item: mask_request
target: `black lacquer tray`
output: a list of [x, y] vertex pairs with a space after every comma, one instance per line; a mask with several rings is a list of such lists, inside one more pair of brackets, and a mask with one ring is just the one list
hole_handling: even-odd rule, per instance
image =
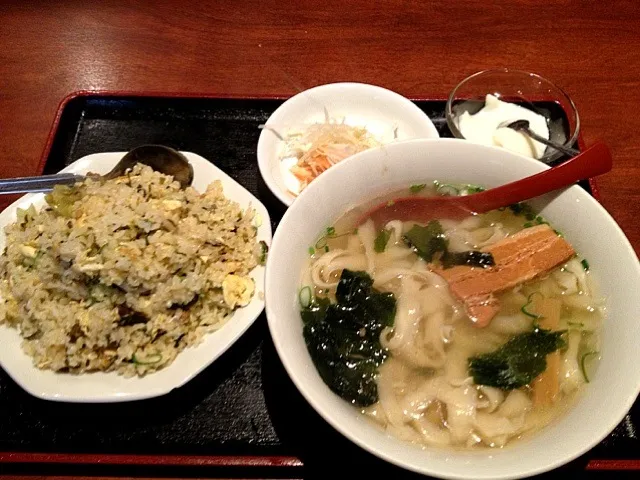
[[[0, 469], [9, 472], [42, 472], [161, 475], [222, 475], [226, 477], [324, 477], [342, 472], [358, 472], [358, 478], [413, 478], [410, 474], [379, 460], [353, 445], [324, 422], [306, 403], [288, 378], [273, 347], [263, 314], [243, 337], [218, 360], [187, 385], [159, 398], [122, 404], [64, 404], [39, 400], [25, 393], [0, 369]], [[107, 151], [124, 151], [141, 144], [158, 143], [198, 154], [210, 160], [254, 194], [268, 207], [275, 228], [285, 208], [269, 191], [259, 175], [255, 153], [261, 125], [281, 103], [283, 99], [166, 96], [114, 93], [77, 93], [62, 101], [41, 165], [43, 173], [54, 173], [85, 155]], [[635, 430], [640, 408], [638, 404], [608, 438], [586, 455], [561, 469], [565, 473], [589, 475], [606, 468], [627, 469], [640, 466], [640, 443]], [[414, 102], [429, 115], [442, 137], [451, 136], [444, 117], [445, 99], [421, 99]], [[597, 187], [593, 181], [581, 185], [597, 198]], [[556, 116], [565, 115], [558, 105], [546, 103]]]

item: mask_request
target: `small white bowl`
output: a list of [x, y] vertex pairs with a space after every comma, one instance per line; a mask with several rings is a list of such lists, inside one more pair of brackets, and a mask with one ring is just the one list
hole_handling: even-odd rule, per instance
[[600, 204], [581, 188], [575, 185], [558, 194], [544, 196], [531, 203], [587, 258], [607, 300], [608, 306], [603, 335], [602, 358], [597, 373], [577, 403], [561, 418], [534, 435], [501, 449], [470, 451], [421, 448], [389, 436], [366, 419], [354, 408], [329, 390], [315, 369], [304, 342], [297, 298], [303, 265], [308, 259], [308, 246], [313, 244], [324, 229], [350, 208], [389, 191], [433, 179], [449, 182], [470, 183], [492, 187], [537, 173], [549, 167], [537, 161], [503, 150], [454, 139], [408, 141], [361, 153], [335, 166], [310, 185], [284, 215], [274, 236], [267, 264], [266, 308], [269, 326], [278, 353], [290, 377], [312, 407], [340, 432], [361, 447], [390, 462], [413, 471], [442, 478], [487, 479], [520, 478], [545, 472], [573, 460], [593, 447], [614, 429], [631, 407], [640, 389], [640, 323], [637, 316], [640, 311], [640, 266], [635, 252], [616, 223]]
[[[304, 125], [325, 122], [325, 109], [333, 119], [345, 117], [345, 123], [355, 126], [364, 126], [373, 134], [380, 137], [385, 144], [393, 141], [393, 129], [397, 126], [397, 140], [403, 140], [421, 138], [438, 138], [439, 134], [432, 122], [424, 112], [408, 99], [396, 93], [381, 87], [358, 83], [335, 83], [315, 87], [297, 94], [286, 101], [271, 115], [265, 125], [273, 128], [283, 136], [289, 128], [301, 129]], [[292, 204], [296, 197], [287, 190], [281, 171], [280, 157], [284, 143], [270, 129], [263, 129], [259, 138], [257, 150], [258, 166], [265, 183], [275, 196], [288, 206]]]
[[[163, 369], [143, 377], [126, 378], [114, 372], [108, 373], [99, 372], [75, 375], [37, 369], [32, 360], [21, 348], [22, 339], [16, 329], [0, 324], [0, 365], [14, 381], [30, 394], [41, 399], [65, 402], [82, 402], [87, 403], [132, 401], [159, 396], [185, 384], [212, 363], [238, 340], [243, 333], [249, 328], [264, 309], [264, 301], [259, 293], [264, 291], [265, 267], [257, 266], [251, 273], [256, 285], [256, 293], [248, 305], [235, 311], [231, 319], [217, 331], [207, 334], [199, 345], [186, 349], [178, 355], [174, 362]], [[213, 180], [221, 180], [226, 197], [238, 203], [243, 209], [251, 205], [261, 217], [257, 238], [271, 244], [271, 225], [268, 212], [261, 202], [234, 180], [201, 156], [188, 152], [182, 152], [193, 166], [194, 172], [193, 187], [202, 193]], [[126, 152], [109, 152], [88, 155], [71, 164], [61, 171], [82, 174], [89, 172], [104, 174], [110, 171]], [[43, 193], [25, 195], [0, 213], [0, 251], [4, 250], [6, 239], [3, 229], [6, 225], [15, 221], [17, 208], [24, 209], [33, 204], [39, 209], [46, 204]]]

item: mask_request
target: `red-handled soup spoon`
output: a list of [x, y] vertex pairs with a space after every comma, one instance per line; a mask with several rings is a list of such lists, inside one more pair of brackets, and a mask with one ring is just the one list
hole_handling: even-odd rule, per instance
[[608, 147], [602, 143], [596, 143], [578, 155], [559, 165], [529, 177], [501, 186], [470, 195], [464, 196], [403, 197], [378, 205], [361, 218], [361, 223], [371, 217], [377, 226], [385, 225], [389, 221], [397, 219], [404, 221], [413, 220], [420, 222], [443, 218], [460, 219], [472, 214], [483, 213], [536, 197], [573, 184], [578, 181], [606, 173], [612, 169], [612, 159]]

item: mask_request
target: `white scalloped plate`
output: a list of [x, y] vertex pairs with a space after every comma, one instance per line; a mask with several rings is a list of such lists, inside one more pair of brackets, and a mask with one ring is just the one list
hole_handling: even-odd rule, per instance
[[[236, 311], [231, 319], [219, 330], [206, 335], [201, 343], [180, 353], [172, 364], [157, 372], [143, 377], [126, 378], [116, 373], [91, 373], [78, 375], [55, 373], [51, 371], [36, 369], [31, 358], [21, 350], [21, 339], [17, 330], [0, 324], [0, 366], [25, 390], [32, 395], [45, 400], [89, 403], [133, 401], [162, 395], [185, 384], [222, 355], [252, 324], [264, 309], [264, 267], [258, 266], [251, 272], [256, 284], [256, 293], [249, 305]], [[225, 173], [201, 156], [188, 152], [183, 152], [194, 168], [194, 187], [202, 193], [210, 182], [218, 179], [222, 182], [225, 196], [246, 208], [251, 205], [262, 218], [262, 222], [258, 229], [258, 239], [270, 244], [272, 235], [269, 214], [264, 205], [248, 191]], [[110, 170], [126, 152], [110, 152], [88, 155], [78, 160], [61, 171], [84, 174], [90, 171], [104, 174]], [[0, 227], [4, 229], [6, 225], [16, 221], [16, 208], [26, 208], [33, 203], [38, 209], [45, 204], [43, 193], [25, 195], [0, 213]], [[0, 251], [4, 250], [6, 238], [3, 231], [0, 235]]]

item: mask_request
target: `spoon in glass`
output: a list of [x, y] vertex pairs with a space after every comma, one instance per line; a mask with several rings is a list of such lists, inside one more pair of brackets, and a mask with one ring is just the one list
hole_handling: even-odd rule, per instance
[[[193, 168], [185, 156], [172, 148], [161, 145], [144, 145], [135, 148], [126, 153], [110, 172], [101, 176], [95, 176], [105, 179], [112, 179], [124, 175], [127, 170], [139, 163], [146, 165], [161, 173], [173, 176], [180, 184], [183, 189], [190, 185], [193, 180]], [[46, 192], [52, 190], [55, 185], [70, 185], [84, 180], [87, 176], [70, 173], [6, 179], [0, 180], [0, 194], [7, 194], [33, 192]]]
[[579, 150], [567, 147], [556, 142], [547, 139], [534, 132], [530, 127], [530, 121], [522, 119], [520, 120], [505, 122], [499, 124], [498, 128], [509, 128], [524, 133], [533, 139], [543, 144], [551, 147], [571, 157], [573, 157], [579, 154]]

